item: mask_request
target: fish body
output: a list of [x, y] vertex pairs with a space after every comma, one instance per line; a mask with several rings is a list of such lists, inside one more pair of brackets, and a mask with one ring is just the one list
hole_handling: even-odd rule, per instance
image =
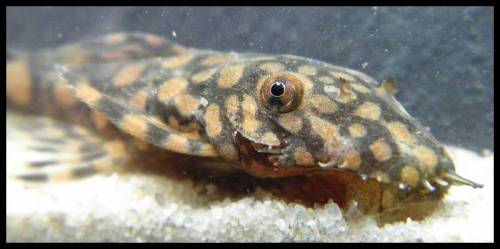
[[[394, 97], [396, 81], [390, 80], [380, 82], [361, 72], [315, 60], [293, 55], [274, 55], [250, 53], [220, 52], [188, 48], [154, 35], [141, 33], [117, 33], [98, 38], [38, 52], [25, 54], [9, 59], [7, 65], [7, 98], [8, 108], [40, 115], [83, 127], [99, 139], [79, 144], [80, 147], [102, 147], [101, 154], [124, 160], [129, 156], [152, 148], [186, 155], [196, 158], [211, 158], [259, 178], [280, 178], [319, 173], [346, 175], [381, 185], [379, 209], [391, 209], [400, 201], [440, 199], [452, 184], [464, 184], [476, 187], [482, 186], [457, 175], [452, 158], [438, 141], [408, 113]], [[81, 138], [86, 134], [73, 131], [74, 137]], [[72, 129], [65, 129], [65, 137], [70, 135]]]

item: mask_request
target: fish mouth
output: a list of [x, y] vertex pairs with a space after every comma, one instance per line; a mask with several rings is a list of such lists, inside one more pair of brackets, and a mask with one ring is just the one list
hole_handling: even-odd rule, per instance
[[[303, 175], [315, 172], [330, 172], [347, 171], [358, 175], [361, 179], [366, 180], [369, 178], [366, 174], [360, 174], [356, 172], [342, 168], [344, 159], [334, 155], [342, 155], [337, 151], [329, 151], [330, 158], [326, 161], [316, 160], [314, 165], [283, 165], [281, 159], [284, 151], [288, 146], [286, 142], [276, 146], [272, 146], [265, 144], [259, 143], [237, 131], [234, 134], [234, 140], [239, 152], [240, 157], [239, 168], [256, 177], [263, 178], [277, 178]], [[467, 185], [476, 188], [482, 188], [483, 185], [476, 183], [458, 175], [453, 170], [442, 172], [439, 177], [433, 177], [432, 181], [445, 188], [451, 184], [456, 185]], [[433, 192], [436, 188], [427, 181], [425, 181], [424, 187]], [[287, 141], [286, 137], [283, 141]]]

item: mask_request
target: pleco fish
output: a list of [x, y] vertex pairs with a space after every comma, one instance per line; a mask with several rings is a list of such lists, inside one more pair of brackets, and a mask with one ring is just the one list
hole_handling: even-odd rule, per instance
[[[48, 117], [52, 120], [32, 124], [32, 134], [41, 151], [72, 150], [77, 151], [77, 158], [63, 160], [59, 159], [32, 162], [25, 172], [16, 173], [16, 177], [27, 180], [65, 179], [100, 172], [152, 148], [198, 157], [218, 159], [221, 164], [242, 170], [258, 178], [280, 178], [320, 173], [342, 177], [344, 185], [363, 189], [363, 182], [378, 185], [376, 212], [399, 209], [413, 203], [441, 199], [451, 185], [465, 184], [475, 188], [481, 186], [456, 174], [453, 161], [450, 156], [431, 134], [414, 120], [394, 98], [396, 87], [394, 79], [379, 82], [361, 72], [294, 55], [272, 55], [249, 53], [220, 52], [187, 48], [154, 35], [141, 33], [116, 33], [96, 39], [32, 53], [16, 53], [7, 60], [7, 108]], [[70, 165], [59, 170], [48, 170], [64, 164]], [[326, 187], [335, 187], [336, 182], [329, 182]]]

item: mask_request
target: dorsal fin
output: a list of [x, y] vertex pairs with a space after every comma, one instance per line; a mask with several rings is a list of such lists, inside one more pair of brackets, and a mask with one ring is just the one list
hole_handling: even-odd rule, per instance
[[87, 39], [81, 42], [75, 43], [70, 43], [61, 47], [56, 50], [49, 49], [40, 51], [41, 60], [47, 60], [66, 65], [67, 67], [109, 62], [127, 61], [131, 61], [149, 58], [174, 56], [182, 54], [186, 52], [186, 48], [172, 41], [163, 38], [163, 37], [152, 34], [136, 32], [132, 33], [113, 33], [92, 39]]

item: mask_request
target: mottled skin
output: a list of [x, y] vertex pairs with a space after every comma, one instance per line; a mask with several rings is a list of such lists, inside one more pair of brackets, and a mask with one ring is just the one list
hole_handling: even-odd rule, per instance
[[314, 60], [290, 55], [270, 55], [247, 53], [226, 53], [186, 48], [153, 35], [137, 33], [131, 34], [120, 33], [93, 40], [27, 55], [20, 55], [9, 61], [7, 68], [7, 93], [9, 108], [31, 111], [82, 125], [105, 137], [107, 141], [122, 141], [128, 151], [148, 150], [147, 145], [129, 142], [130, 136], [166, 150], [194, 156], [220, 158], [229, 164], [259, 178], [276, 178], [320, 171], [335, 172], [350, 172], [364, 180], [374, 180], [388, 187], [381, 202], [411, 196], [413, 200], [430, 197], [441, 198], [451, 184], [466, 184], [475, 187], [481, 186], [456, 175], [452, 159], [432, 135], [412, 118], [394, 98], [395, 82], [390, 80], [380, 83], [363, 73]]

